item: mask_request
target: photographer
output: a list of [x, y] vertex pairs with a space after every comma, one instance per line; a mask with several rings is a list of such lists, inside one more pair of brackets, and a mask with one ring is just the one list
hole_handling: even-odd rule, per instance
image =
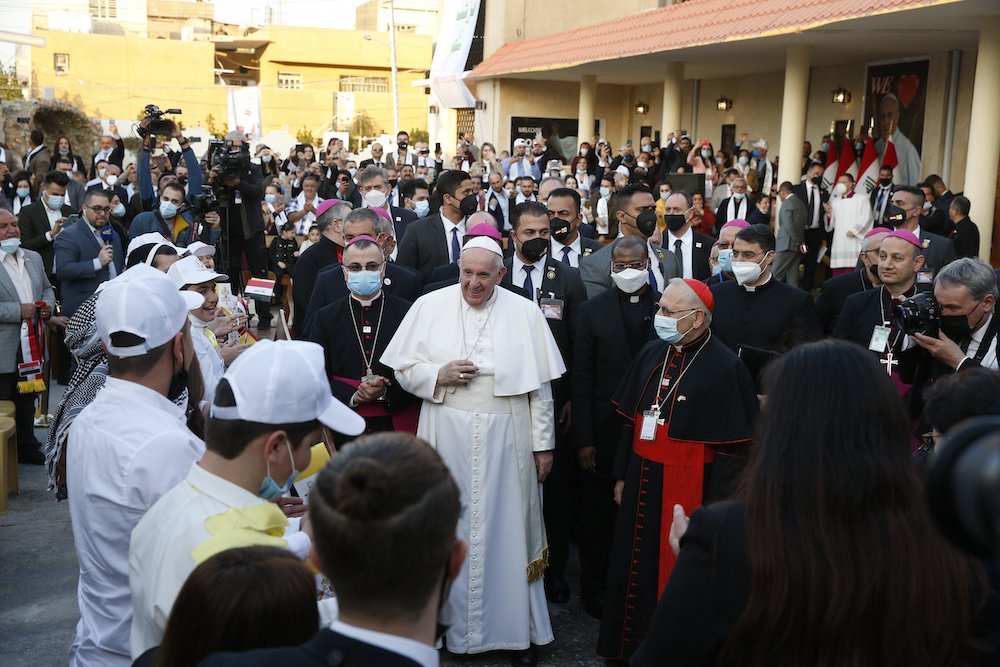
[[[157, 119], [152, 116], [148, 116], [139, 122], [140, 133], [148, 133], [138, 152], [136, 165], [143, 211], [155, 211], [158, 207], [157, 194], [154, 190], [150, 166], [150, 154], [156, 147], [156, 134], [148, 131], [150, 124]], [[192, 149], [189, 141], [183, 134], [176, 123], [169, 121], [171, 126], [171, 132], [169, 136], [177, 140], [181, 148], [181, 157], [188, 170], [188, 177], [187, 188], [189, 195], [188, 200], [202, 191], [202, 173], [199, 162]], [[165, 185], [161, 175], [158, 187]]]
[[[237, 131], [226, 134], [226, 147], [222, 153], [218, 151], [212, 156], [209, 182], [213, 187], [220, 206], [222, 255], [224, 271], [236, 281], [241, 274], [242, 256], [246, 255], [247, 263], [254, 277], [265, 277], [267, 273], [267, 258], [264, 241], [264, 224], [261, 204], [264, 198], [264, 189], [259, 167], [251, 163], [244, 133]], [[262, 308], [258, 315], [260, 328], [270, 328], [271, 314], [268, 308]]]

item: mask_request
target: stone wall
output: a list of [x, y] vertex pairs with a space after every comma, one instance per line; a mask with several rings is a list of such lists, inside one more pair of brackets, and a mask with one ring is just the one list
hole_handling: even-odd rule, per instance
[[[12, 100], [0, 103], [0, 142], [6, 145], [14, 153], [23, 158], [28, 149], [28, 135], [31, 129], [41, 129], [45, 135], [45, 142], [54, 158], [56, 153], [55, 144], [59, 136], [64, 135], [68, 137], [75, 153], [82, 156], [85, 162], [89, 164], [90, 157], [96, 150], [101, 131], [100, 123], [96, 120], [89, 118], [74, 105], [59, 101]], [[26, 119], [30, 122], [24, 124], [18, 119]]]

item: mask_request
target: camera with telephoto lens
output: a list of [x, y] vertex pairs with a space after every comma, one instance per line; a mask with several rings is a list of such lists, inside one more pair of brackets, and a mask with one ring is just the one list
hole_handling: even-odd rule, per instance
[[220, 206], [213, 187], [208, 185], [202, 185], [202, 192], [193, 197], [191, 208], [193, 214], [201, 219], [204, 219], [205, 214], [211, 212], [217, 212]]
[[892, 323], [897, 329], [908, 335], [921, 334], [932, 337], [937, 338], [941, 322], [941, 309], [931, 292], [918, 294], [894, 306], [892, 313]]
[[141, 120], [150, 122], [144, 127], [140, 126], [136, 131], [144, 139], [150, 135], [172, 136], [175, 126], [174, 121], [162, 118], [166, 114], [182, 114], [181, 109], [171, 108], [164, 111], [154, 104], [150, 104], [144, 107], [145, 117]]
[[210, 145], [211, 156], [210, 163], [211, 167], [218, 167], [222, 179], [227, 180], [240, 175], [250, 166], [249, 146], [245, 141], [239, 146], [234, 146], [232, 140], [225, 140], [224, 142], [212, 141]]

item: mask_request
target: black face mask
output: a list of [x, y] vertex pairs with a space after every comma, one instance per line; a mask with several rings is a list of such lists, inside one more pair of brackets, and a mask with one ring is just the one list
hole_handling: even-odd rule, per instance
[[528, 263], [533, 264], [539, 260], [547, 254], [550, 247], [550, 241], [546, 238], [537, 237], [518, 245], [521, 253]]
[[570, 222], [556, 217], [550, 218], [550, 228], [552, 238], [561, 243], [564, 243], [567, 238], [571, 235], [572, 228]]
[[878, 265], [876, 264], [872, 264], [868, 267], [868, 271], [876, 278], [878, 278]]
[[664, 216], [664, 220], [669, 231], [676, 232], [683, 228], [686, 223], [686, 217], [682, 214], [668, 214]]
[[893, 181], [892, 182], [892, 178], [882, 178], [878, 180], [880, 181], [879, 182], [882, 186], [887, 187], [891, 185]]
[[818, 175], [813, 176], [811, 180], [814, 185], [818, 186], [822, 184], [822, 174], [818, 174]]
[[189, 373], [187, 369], [182, 369], [180, 372], [173, 376], [168, 391], [167, 398], [172, 401], [176, 401], [187, 388], [188, 384], [188, 377]]
[[895, 228], [902, 224], [906, 218], [906, 212], [901, 208], [895, 205], [891, 204], [885, 208], [885, 215], [884, 219], [887, 224]]
[[968, 338], [971, 334], [972, 330], [968, 323], [968, 317], [965, 315], [951, 315], [945, 316], [941, 316], [940, 330], [950, 339], [956, 343]]
[[399, 150], [406, 150], [408, 147], [408, 142], [406, 141], [400, 141], [399, 140], [398, 145]]
[[177, 178], [180, 185], [184, 186], [187, 185], [188, 181], [188, 177], [186, 176], [182, 176]]
[[471, 194], [460, 200], [459, 207], [461, 215], [465, 217], [468, 217], [475, 213], [478, 209], [478, 198], [475, 194]]
[[657, 226], [657, 217], [655, 211], [651, 210], [645, 210], [641, 214], [635, 218], [637, 230], [647, 238], [654, 234]]
[[397, 184], [397, 179], [391, 179], [390, 178], [389, 183], [390, 188], [395, 188]]

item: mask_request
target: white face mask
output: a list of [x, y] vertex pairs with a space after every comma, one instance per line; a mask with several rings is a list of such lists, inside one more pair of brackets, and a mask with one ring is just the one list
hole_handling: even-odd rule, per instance
[[387, 200], [387, 196], [383, 191], [373, 189], [364, 195], [364, 199], [366, 207], [371, 208], [382, 208]]
[[614, 283], [619, 290], [627, 294], [631, 294], [639, 290], [648, 283], [648, 270], [640, 270], [631, 268], [627, 268], [620, 272], [612, 272], [611, 277]]
[[833, 194], [840, 196], [844, 196], [847, 192], [847, 186], [842, 183], [837, 183], [833, 190]]
[[[762, 269], [759, 261], [758, 263], [743, 261], [732, 261], [733, 273], [739, 285], [745, 285], [755, 281], [762, 275]], [[765, 261], [762, 258], [761, 262]]]

